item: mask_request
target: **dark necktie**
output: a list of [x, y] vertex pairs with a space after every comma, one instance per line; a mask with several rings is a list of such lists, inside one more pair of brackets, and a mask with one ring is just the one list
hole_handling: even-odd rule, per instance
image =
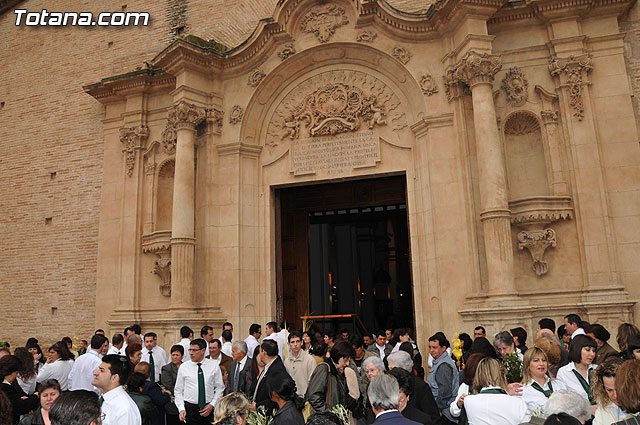
[[102, 406], [104, 402], [104, 400], [103, 396], [100, 396], [99, 398], [99, 402], [100, 406]]
[[152, 353], [152, 351], [149, 351], [149, 355], [150, 373], [150, 378], [151, 382], [155, 382], [155, 368], [154, 359]]
[[201, 363], [197, 363], [198, 367], [198, 403], [199, 409], [203, 410], [206, 404], [205, 397], [205, 384], [203, 371], [201, 367]]
[[237, 366], [236, 367], [234, 375], [234, 383], [233, 390], [234, 392], [238, 390], [239, 386], [239, 377], [240, 367], [240, 363], [239, 363], [235, 365]]

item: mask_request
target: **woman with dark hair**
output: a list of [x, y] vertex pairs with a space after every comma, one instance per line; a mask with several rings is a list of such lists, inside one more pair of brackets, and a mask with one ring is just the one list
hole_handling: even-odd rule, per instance
[[609, 425], [621, 419], [620, 410], [618, 404], [616, 387], [615, 386], [615, 378], [619, 367], [623, 362], [621, 358], [613, 357], [602, 364], [596, 369], [591, 387], [594, 399], [598, 405], [594, 415], [593, 425]]
[[158, 411], [158, 415], [151, 421], [152, 425], [164, 425], [165, 422], [164, 417], [165, 406], [171, 401], [171, 394], [162, 390], [158, 383], [150, 380], [151, 365], [147, 362], [139, 362], [135, 367], [134, 371], [141, 374], [145, 377], [145, 381], [142, 394], [149, 396]]
[[62, 391], [68, 391], [68, 377], [74, 362], [66, 344], [61, 341], [59, 341], [49, 348], [49, 355], [45, 363], [39, 370], [36, 380], [39, 384], [50, 379], [56, 379], [60, 384]]
[[635, 425], [640, 424], [640, 362], [631, 360], [623, 363], [618, 369], [615, 380], [615, 385], [617, 392], [618, 403], [621, 408], [630, 415], [626, 417], [621, 421], [612, 425]]
[[586, 334], [590, 337], [595, 340], [597, 346], [596, 351], [596, 355], [594, 363], [599, 365], [605, 362], [609, 357], [618, 357], [620, 353], [607, 343], [611, 336], [605, 327], [597, 323], [591, 325], [585, 329]]
[[[472, 354], [471, 349], [473, 342], [473, 341], [469, 334], [465, 333], [460, 333], [459, 338], [461, 342], [461, 347], [463, 354], [462, 360], [464, 364], [465, 363], [469, 356]], [[462, 370], [462, 364], [458, 367]]]
[[18, 374], [16, 381], [27, 395], [35, 394], [36, 388], [36, 380], [37, 374], [33, 356], [25, 347], [19, 347], [15, 349], [14, 354], [22, 362], [22, 367]]
[[452, 416], [456, 418], [460, 417], [465, 397], [470, 394], [473, 383], [473, 381], [478, 364], [482, 359], [488, 357], [482, 353], [476, 353], [469, 356], [465, 364], [462, 374], [461, 382], [459, 387], [457, 396], [451, 404], [449, 409]]
[[477, 337], [473, 342], [471, 346], [471, 354], [479, 353], [483, 354], [488, 357], [491, 357], [498, 360], [498, 355], [493, 345], [489, 342], [487, 338], [483, 337]]
[[321, 364], [317, 366], [311, 377], [305, 398], [307, 399], [316, 412], [325, 411], [334, 406], [341, 404], [351, 411], [355, 408], [356, 401], [351, 398], [348, 393], [344, 372], [345, 367], [347, 367], [351, 358], [355, 357], [355, 352], [352, 346], [348, 341], [340, 340], [335, 343], [329, 353], [329, 357]]
[[634, 324], [628, 323], [624, 323], [618, 326], [616, 340], [618, 347], [620, 351], [620, 356], [626, 359], [632, 359], [626, 357], [628, 354], [628, 342], [633, 336], [640, 335], [640, 331]]
[[272, 425], [304, 425], [305, 421], [296, 404], [296, 386], [295, 381], [285, 374], [269, 376], [267, 384], [271, 400], [277, 404], [279, 408], [273, 419]]
[[72, 339], [70, 337], [66, 336], [61, 339], [61, 342], [63, 342], [67, 348], [67, 350], [69, 353], [71, 359], [74, 360], [75, 360], [75, 356], [72, 351], [73, 343]]
[[302, 333], [302, 350], [306, 351], [306, 352], [311, 354], [310, 352], [312, 345], [312, 343], [313, 339], [311, 333], [308, 331], [306, 331]]
[[640, 335], [635, 335], [630, 338], [628, 342], [627, 355], [627, 359], [640, 361]]
[[32, 354], [36, 371], [36, 375], [39, 371], [41, 366], [45, 364], [45, 359], [42, 351], [35, 338], [30, 338], [26, 345], [27, 350]]
[[142, 393], [146, 379], [143, 374], [136, 372], [128, 377], [127, 382], [127, 393], [133, 400], [138, 408], [139, 409], [142, 421], [142, 425], [152, 425], [159, 413], [156, 407], [149, 396]]
[[126, 357], [129, 359], [130, 370], [134, 370], [136, 365], [140, 362], [142, 355], [142, 345], [138, 342], [127, 345], [125, 351]]
[[8, 398], [3, 391], [0, 391], [0, 425], [13, 425], [12, 408], [11, 404]]
[[266, 365], [260, 355], [261, 350], [261, 346], [259, 345], [255, 348], [251, 362], [251, 375], [252, 379], [249, 394], [254, 394], [258, 382], [258, 378], [264, 369]]
[[[177, 344], [172, 346], [170, 351], [171, 359], [170, 363], [162, 367], [161, 379], [161, 383], [170, 394], [173, 394], [177, 378], [178, 369], [181, 365], [184, 354], [184, 346]], [[166, 421], [166, 425], [177, 425], [181, 423], [178, 417], [179, 413], [174, 403], [169, 403], [165, 405]]]
[[523, 356], [527, 350], [526, 342], [527, 338], [527, 333], [525, 329], [521, 327], [517, 327], [509, 330], [513, 338], [515, 343], [515, 347], [519, 349]]
[[0, 384], [0, 390], [5, 394], [11, 405], [13, 424], [17, 424], [21, 415], [29, 413], [37, 407], [38, 403], [38, 398], [36, 395], [26, 396], [19, 386], [13, 384], [22, 365], [19, 359], [13, 355], [6, 355], [0, 359], [0, 378], [2, 381]]
[[590, 387], [592, 371], [597, 368], [593, 363], [596, 351], [596, 342], [591, 338], [585, 335], [579, 335], [573, 338], [569, 347], [569, 357], [570, 363], [558, 370], [557, 379], [563, 382], [569, 390], [576, 392], [584, 398], [590, 401], [592, 405], [595, 404], [590, 393]]
[[566, 385], [562, 382], [551, 378], [548, 372], [549, 363], [545, 351], [535, 346], [525, 352], [523, 360], [523, 375], [522, 384], [524, 385], [522, 393], [522, 398], [527, 404], [531, 416], [544, 417], [544, 412], [548, 399], [554, 391], [566, 389]]
[[50, 424], [49, 415], [49, 410], [56, 399], [61, 395], [61, 391], [59, 383], [55, 380], [47, 380], [38, 386], [40, 404], [40, 408], [28, 415], [23, 417], [19, 424], [20, 425], [41, 425]]

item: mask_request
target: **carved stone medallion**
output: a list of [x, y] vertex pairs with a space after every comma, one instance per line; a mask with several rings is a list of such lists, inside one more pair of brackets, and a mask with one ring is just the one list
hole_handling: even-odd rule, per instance
[[302, 19], [300, 27], [303, 32], [315, 34], [318, 40], [322, 43], [328, 42], [335, 32], [336, 28], [348, 24], [349, 22], [344, 9], [334, 4], [326, 4], [313, 7]]
[[404, 47], [400, 46], [396, 46], [392, 51], [392, 56], [396, 58], [399, 61], [404, 64], [408, 63], [412, 56], [410, 52]]
[[229, 118], [229, 122], [233, 125], [238, 124], [242, 121], [244, 110], [240, 105], [234, 105], [232, 108]]
[[438, 92], [438, 88], [434, 79], [430, 74], [423, 74], [420, 79], [419, 84], [424, 94], [430, 96]]
[[507, 100], [509, 103], [515, 106], [521, 106], [528, 100], [528, 82], [521, 70], [517, 66], [509, 69], [505, 77], [502, 81], [502, 89], [506, 92]]
[[356, 38], [357, 43], [358, 42], [365, 42], [370, 43], [374, 41], [377, 36], [377, 33], [373, 31], [368, 30], [364, 30], [364, 31], [359, 32]]
[[257, 87], [266, 75], [262, 69], [258, 68], [259, 69], [256, 69], [249, 75], [248, 80], [248, 85], [253, 87]]
[[289, 43], [282, 47], [277, 53], [279, 58], [283, 61], [289, 57], [290, 56], [296, 53], [295, 46], [291, 43]]
[[168, 124], [162, 133], [161, 138], [161, 143], [163, 148], [166, 153], [170, 155], [175, 154], [176, 147], [177, 141], [177, 133], [175, 127], [169, 124]]
[[276, 109], [267, 132], [267, 146], [273, 148], [285, 140], [353, 132], [363, 128], [372, 129], [378, 126], [385, 126], [399, 114], [396, 109], [400, 104], [399, 99], [384, 83], [372, 76], [358, 71], [328, 71], [303, 82], [288, 95]]

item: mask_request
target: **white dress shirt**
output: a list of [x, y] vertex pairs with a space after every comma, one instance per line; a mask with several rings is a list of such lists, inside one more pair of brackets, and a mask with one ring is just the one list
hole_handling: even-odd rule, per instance
[[232, 343], [230, 342], [226, 342], [222, 344], [221, 351], [226, 355], [230, 357], [232, 357]]
[[122, 386], [118, 387], [102, 395], [104, 401], [101, 407], [102, 412], [105, 416], [102, 425], [141, 425], [141, 416], [138, 407], [128, 394], [124, 390]]
[[[176, 345], [180, 345], [184, 347], [184, 352], [183, 362], [187, 361], [185, 360], [184, 359], [189, 359], [189, 351], [191, 340], [188, 338], [184, 338], [179, 341]], [[205, 355], [205, 357], [208, 350], [208, 343], [207, 345]]]
[[453, 417], [459, 417], [461, 413], [461, 408], [457, 406], [459, 405], [457, 403], [461, 396], [465, 394], [469, 394], [469, 386], [465, 383], [461, 382], [459, 386], [458, 392], [456, 397], [452, 403], [450, 405], [450, 409], [449, 407], [450, 412]]
[[586, 335], [585, 330], [581, 327], [575, 330], [571, 335], [571, 339], [578, 335]]
[[109, 351], [108, 349], [107, 355], [124, 355], [124, 346], [123, 344], [123, 349], [121, 350], [113, 346], [110, 346]]
[[277, 342], [279, 355], [283, 361], [285, 358], [285, 344], [283, 335], [281, 330], [281, 332], [276, 333], [272, 333], [271, 335], [265, 337], [263, 340], [273, 340]]
[[[532, 380], [522, 388], [522, 398], [528, 406], [529, 412], [532, 416], [544, 417], [544, 412], [548, 399], [543, 393], [535, 389], [532, 385], [534, 381]], [[566, 385], [560, 380], [551, 380], [547, 378], [545, 385], [541, 387], [546, 391], [549, 390], [549, 382], [551, 382], [552, 391], [565, 390], [567, 389]]]
[[[515, 425], [530, 421], [530, 417], [526, 403], [519, 396], [511, 396], [504, 394], [484, 394], [480, 393], [466, 396], [464, 400], [464, 404], [468, 419], [470, 425]], [[488, 389], [497, 387], [488, 387]]]
[[41, 368], [37, 376], [37, 382], [40, 383], [50, 379], [55, 379], [59, 382], [62, 391], [68, 391], [68, 378], [74, 362], [73, 360], [63, 360], [59, 359], [51, 363], [45, 363]]
[[253, 354], [255, 350], [256, 347], [260, 345], [259, 341], [252, 335], [250, 335], [244, 340], [247, 345], [247, 349], [248, 349], [247, 355], [249, 358], [253, 358]]
[[[179, 367], [175, 387], [175, 404], [179, 412], [186, 410], [184, 402], [188, 402], [194, 404], [198, 404], [198, 364], [192, 361], [186, 361]], [[222, 396], [225, 389], [220, 369], [217, 363], [213, 360], [205, 358], [200, 362], [203, 371], [205, 384], [205, 402], [215, 407], [216, 403]]]
[[90, 349], [84, 354], [77, 358], [69, 374], [68, 381], [68, 386], [70, 391], [80, 390], [81, 389], [95, 392], [99, 395], [101, 395], [101, 391], [91, 384], [94, 378], [93, 373], [98, 368], [102, 361], [101, 358], [102, 356], [92, 349]]
[[[588, 395], [584, 389], [580, 382], [573, 372], [576, 368], [574, 362], [570, 362], [570, 363], [562, 367], [558, 370], [556, 378], [560, 381], [564, 383], [568, 389], [575, 392], [579, 394], [584, 398], [588, 400]], [[592, 363], [589, 367], [589, 371], [598, 367]], [[592, 383], [588, 380], [586, 380], [588, 384]]]
[[[160, 376], [162, 367], [169, 363], [167, 357], [165, 350], [161, 347], [156, 345], [151, 351], [153, 356], [154, 362], [154, 382], [160, 382]], [[149, 350], [144, 345], [142, 349], [142, 354], [141, 361], [149, 363]]]

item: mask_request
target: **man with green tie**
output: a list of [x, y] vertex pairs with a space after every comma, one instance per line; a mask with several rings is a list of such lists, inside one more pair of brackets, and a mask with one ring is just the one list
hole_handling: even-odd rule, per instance
[[150, 380], [154, 382], [160, 382], [160, 374], [163, 366], [169, 363], [165, 350], [161, 347], [157, 345], [157, 335], [153, 332], [149, 332], [144, 335], [144, 346], [142, 349], [142, 354], [141, 361], [150, 363]]
[[191, 341], [189, 351], [191, 360], [183, 363], [179, 368], [175, 388], [175, 403], [179, 413], [179, 421], [186, 421], [187, 425], [209, 425], [213, 419], [213, 409], [218, 400], [222, 397], [224, 390], [224, 385], [220, 368], [215, 361], [205, 358], [206, 343], [204, 339], [199, 338]]

